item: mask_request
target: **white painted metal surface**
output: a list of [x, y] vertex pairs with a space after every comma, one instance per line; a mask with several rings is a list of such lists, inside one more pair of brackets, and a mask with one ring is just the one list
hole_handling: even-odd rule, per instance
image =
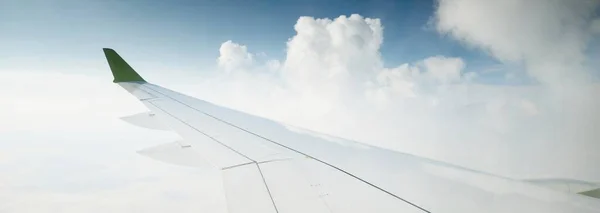
[[179, 134], [197, 150], [200, 155], [214, 166], [223, 170], [224, 180], [230, 212], [433, 212], [438, 213], [495, 212], [542, 212], [573, 213], [600, 212], [600, 202], [596, 199], [555, 190], [529, 183], [482, 173], [406, 154], [396, 152], [286, 126], [269, 120], [221, 107], [145, 82], [133, 83], [118, 83], [138, 98], [164, 123]]

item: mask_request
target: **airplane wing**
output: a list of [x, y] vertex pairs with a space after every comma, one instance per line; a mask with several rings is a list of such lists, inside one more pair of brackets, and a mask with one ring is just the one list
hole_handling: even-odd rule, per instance
[[[138, 125], [169, 129], [178, 133], [185, 143], [174, 143], [170, 148], [193, 149], [201, 158], [196, 160], [205, 161], [222, 172], [228, 211], [233, 213], [244, 212], [280, 213], [381, 212], [444, 213], [491, 212], [569, 212], [600, 212], [600, 201], [581, 195], [562, 192], [522, 181], [517, 181], [411, 155], [388, 150], [305, 130], [209, 103], [147, 82], [112, 49], [105, 48], [104, 52], [116, 83], [139, 99], [151, 112], [152, 118], [134, 119]], [[156, 121], [164, 125], [147, 124]]]

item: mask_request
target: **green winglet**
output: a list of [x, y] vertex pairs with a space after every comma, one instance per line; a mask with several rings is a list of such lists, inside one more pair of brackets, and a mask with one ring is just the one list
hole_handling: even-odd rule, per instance
[[113, 49], [107, 48], [103, 48], [104, 53], [106, 57], [114, 78], [113, 83], [123, 82], [146, 82], [131, 66], [116, 53]]
[[600, 189], [595, 189], [591, 190], [583, 192], [577, 193], [580, 194], [585, 195], [590, 197], [599, 198], [600, 200]]

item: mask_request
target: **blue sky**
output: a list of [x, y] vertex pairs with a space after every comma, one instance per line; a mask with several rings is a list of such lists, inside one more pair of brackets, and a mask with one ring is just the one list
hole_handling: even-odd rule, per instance
[[280, 59], [285, 56], [285, 42], [295, 34], [293, 27], [299, 16], [311, 16], [317, 18], [335, 18], [341, 15], [359, 14], [365, 17], [380, 18], [384, 27], [384, 41], [381, 52], [387, 66], [395, 66], [402, 63], [412, 62], [433, 55], [458, 56], [468, 59], [469, 65], [475, 67], [497, 63], [479, 51], [467, 48], [445, 36], [441, 36], [428, 23], [434, 8], [434, 2], [430, 0], [422, 1], [288, 1], [262, 1], [256, 4], [245, 1], [90, 1], [61, 0], [57, 1], [22, 1], [12, 0], [4, 3], [1, 14], [3, 32], [0, 43], [4, 50], [0, 55], [2, 59], [21, 57], [32, 59], [71, 61], [77, 59], [93, 60], [101, 54], [99, 49], [103, 47], [111, 47], [126, 54], [132, 60], [160, 61], [169, 67], [194, 70], [207, 69], [214, 65], [214, 60], [218, 55], [218, 48], [224, 41], [231, 40], [248, 46], [250, 52], [264, 52], [270, 57]]

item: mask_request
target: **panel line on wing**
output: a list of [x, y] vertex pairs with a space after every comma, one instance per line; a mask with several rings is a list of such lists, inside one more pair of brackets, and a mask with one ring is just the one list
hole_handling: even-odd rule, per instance
[[221, 170], [227, 170], [240, 167], [248, 165], [251, 165], [255, 163], [253, 162], [247, 162], [249, 163], [244, 163], [230, 166], [221, 168]]
[[253, 159], [236, 150], [213, 137], [203, 132], [191, 125], [179, 118], [171, 114], [158, 106], [150, 101], [146, 102], [151, 105], [160, 110], [171, 117], [186, 125], [191, 128], [207, 137], [223, 146], [241, 156], [245, 158], [250, 161], [252, 161], [248, 163], [255, 163], [257, 162]]
[[[395, 194], [382, 188], [359, 177], [353, 174], [333, 165], [322, 160], [309, 155], [302, 152], [260, 135], [233, 124], [214, 116], [203, 111], [195, 108], [179, 100], [147, 86], [147, 83], [140, 86], [142, 86], [149, 89], [185, 106], [196, 111], [212, 118], [216, 120], [224, 123], [230, 126], [260, 138], [284, 148], [302, 155], [313, 159], [330, 167], [354, 178], [389, 195], [398, 199], [422, 211], [427, 213], [431, 213], [430, 211]], [[231, 149], [231, 148], [221, 143], [223, 145]], [[266, 187], [266, 181], [265, 184]]]
[[239, 164], [222, 168], [221, 170], [226, 170], [235, 168], [248, 165], [255, 164], [262, 164], [274, 162], [278, 162], [283, 161], [292, 160], [292, 158], [286, 158], [282, 159], [276, 159], [263, 161], [257, 162], [251, 162]]
[[267, 191], [273, 205], [273, 208], [274, 206], [276, 212], [279, 213], [278, 209], [273, 198], [271, 191], [269, 188], [262, 171], [259, 164], [256, 163], [256, 165], [262, 179]]

